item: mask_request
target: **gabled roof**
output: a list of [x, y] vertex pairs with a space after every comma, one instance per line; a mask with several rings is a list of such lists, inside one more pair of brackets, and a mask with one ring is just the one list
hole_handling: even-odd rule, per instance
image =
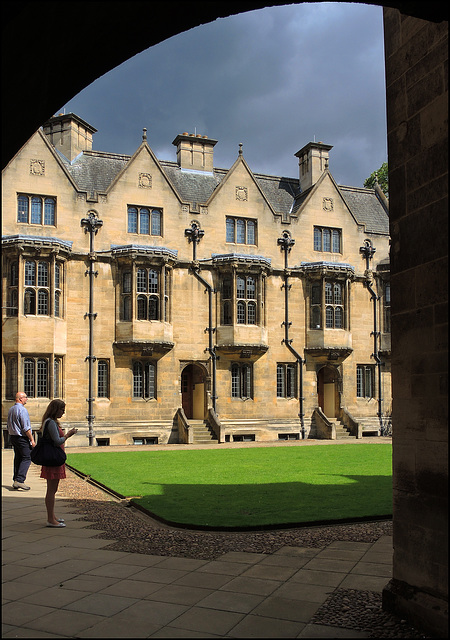
[[[135, 156], [95, 151], [83, 151], [71, 163], [55, 149], [55, 153], [80, 191], [106, 193], [108, 189]], [[216, 168], [211, 172], [182, 170], [176, 162], [164, 161], [157, 161], [168, 181], [182, 202], [199, 203], [207, 203], [216, 190], [227, 177], [233, 169], [222, 169]], [[301, 193], [298, 179], [253, 173], [249, 170], [261, 192], [275, 213], [286, 217], [290, 214], [297, 214], [314, 190], [316, 185]], [[388, 214], [373, 189], [341, 186], [335, 185], [356, 222], [365, 226], [366, 232], [389, 234]]]
[[327, 169], [321, 176], [317, 182], [308, 189], [298, 194], [294, 200], [292, 206], [292, 213], [298, 215], [307, 201], [328, 174], [331, 180], [357, 224], [363, 225], [366, 232], [371, 233], [389, 234], [389, 220], [387, 212], [377, 195], [374, 189], [361, 188], [338, 185]]

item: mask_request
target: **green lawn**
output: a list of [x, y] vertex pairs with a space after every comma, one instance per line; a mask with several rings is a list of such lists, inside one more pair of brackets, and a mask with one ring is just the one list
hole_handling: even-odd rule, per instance
[[218, 527], [254, 527], [388, 515], [392, 514], [392, 447], [390, 443], [372, 444], [314, 445], [302, 447], [264, 447], [191, 450], [68, 453], [68, 464], [124, 496], [133, 497], [134, 501], [152, 513], [169, 522], [195, 526]]

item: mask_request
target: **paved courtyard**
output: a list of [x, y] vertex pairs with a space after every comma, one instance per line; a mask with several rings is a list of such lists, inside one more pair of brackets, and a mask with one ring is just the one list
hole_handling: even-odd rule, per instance
[[95, 538], [99, 530], [89, 528], [92, 524], [70, 510], [71, 500], [57, 498], [58, 515], [65, 518], [68, 527], [61, 529], [46, 528], [44, 503], [45, 481], [39, 478], [39, 469], [32, 464], [27, 479], [31, 491], [12, 490], [12, 450], [2, 450], [3, 571], [3, 638], [125, 638], [176, 637], [261, 638], [265, 637], [314, 638], [368, 638], [367, 631], [311, 623], [314, 614], [337, 588], [381, 592], [391, 576], [392, 542], [391, 536], [383, 536], [374, 543], [335, 541], [322, 548], [284, 546], [272, 554], [229, 552], [212, 561], [105, 550], [112, 540]]

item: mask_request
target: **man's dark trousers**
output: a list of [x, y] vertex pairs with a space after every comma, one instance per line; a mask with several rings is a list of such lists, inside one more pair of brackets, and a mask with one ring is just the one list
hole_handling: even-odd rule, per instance
[[13, 473], [13, 481], [24, 483], [26, 479], [27, 473], [31, 463], [31, 447], [29, 438], [25, 436], [10, 435], [10, 439], [12, 443], [15, 454], [14, 458]]

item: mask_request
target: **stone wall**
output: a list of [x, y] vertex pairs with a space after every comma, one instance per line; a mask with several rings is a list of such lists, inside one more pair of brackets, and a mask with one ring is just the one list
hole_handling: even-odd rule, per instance
[[447, 576], [447, 494], [448, 478], [447, 455], [448, 428], [447, 415], [447, 275], [448, 164], [447, 101], [448, 23], [432, 23], [400, 14], [396, 9], [384, 9], [386, 64], [391, 247], [393, 425], [394, 441], [393, 465], [394, 545], [393, 579], [384, 591], [384, 606], [398, 614], [407, 615], [416, 625], [446, 638], [448, 585]]

